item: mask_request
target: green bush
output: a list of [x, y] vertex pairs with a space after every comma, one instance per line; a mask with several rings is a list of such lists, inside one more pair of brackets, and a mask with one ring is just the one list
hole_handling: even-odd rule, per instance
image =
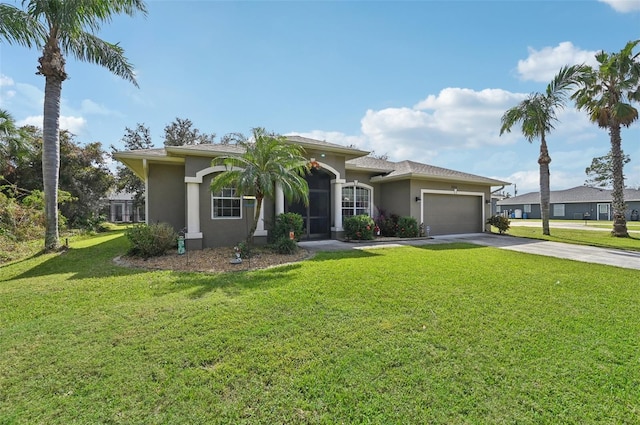
[[372, 240], [374, 237], [374, 232], [375, 224], [372, 218], [367, 215], [363, 214], [346, 218], [343, 223], [343, 226], [345, 234], [345, 238], [349, 240]]
[[288, 255], [296, 253], [298, 249], [297, 241], [291, 239], [287, 236], [286, 238], [282, 237], [276, 241], [273, 245], [274, 250], [279, 254], [283, 254]]
[[401, 238], [408, 238], [419, 237], [420, 233], [419, 227], [417, 221], [414, 217], [407, 216], [405, 217], [400, 217], [398, 220], [397, 236]]
[[177, 246], [177, 235], [173, 228], [168, 223], [159, 223], [151, 225], [140, 224], [128, 229], [125, 234], [131, 244], [127, 254], [135, 257], [148, 258], [162, 255], [170, 249]]
[[269, 240], [274, 243], [277, 244], [279, 240], [285, 238], [290, 240], [290, 232], [294, 232], [295, 241], [299, 241], [300, 237], [303, 233], [304, 225], [302, 215], [295, 213], [282, 213], [277, 216], [270, 232], [269, 233]]
[[510, 227], [510, 220], [506, 217], [499, 215], [494, 215], [487, 220], [487, 224], [489, 224], [494, 227], [498, 228], [500, 234], [502, 234], [507, 231]]

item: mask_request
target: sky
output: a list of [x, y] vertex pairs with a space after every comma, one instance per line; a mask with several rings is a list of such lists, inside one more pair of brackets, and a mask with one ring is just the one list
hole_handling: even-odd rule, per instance
[[[112, 145], [121, 150], [126, 127], [133, 128], [139, 123], [149, 127], [155, 147], [163, 146], [164, 127], [178, 118], [190, 119], [200, 131], [221, 136], [232, 131], [247, 134], [256, 126], [281, 134], [295, 134], [370, 151], [396, 161], [407, 159], [514, 183], [505, 189], [510, 195], [539, 191], [539, 141], [527, 142], [516, 125], [510, 134], [499, 135], [501, 115], [534, 92], [542, 92], [561, 66], [582, 63], [594, 65], [597, 51], [618, 52], [631, 40], [640, 39], [640, 0], [436, 1], [147, 1], [147, 16], [117, 16], [97, 33], [100, 38], [120, 45], [135, 68], [139, 88], [96, 65], [67, 58], [68, 79], [63, 83], [60, 123], [82, 143], [101, 142], [106, 150]], [[594, 157], [606, 155], [610, 146], [608, 132], [589, 122], [585, 112], [578, 111], [570, 104], [558, 113], [559, 122], [547, 137], [551, 158], [551, 190], [561, 190], [585, 184], [585, 171]], [[41, 126], [45, 78], [35, 75], [39, 50], [0, 43], [0, 108], [8, 110], [20, 125], [29, 124]], [[633, 160], [625, 166], [626, 185], [640, 187], [640, 121], [622, 130], [622, 148]]]

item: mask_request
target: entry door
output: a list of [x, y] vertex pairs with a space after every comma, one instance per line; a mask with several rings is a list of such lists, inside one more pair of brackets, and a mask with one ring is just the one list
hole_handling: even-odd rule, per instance
[[331, 220], [330, 213], [331, 209], [330, 176], [321, 170], [312, 170], [312, 173], [306, 177], [309, 187], [309, 205], [305, 206], [302, 202], [291, 203], [287, 205], [286, 211], [300, 214], [303, 218], [303, 222], [305, 227], [304, 232], [303, 239], [321, 239], [330, 237], [330, 230]]
[[604, 220], [608, 221], [611, 220], [610, 210], [610, 206], [612, 206], [608, 203], [604, 203], [602, 204], [597, 204], [598, 216], [597, 220]]
[[122, 222], [123, 220], [123, 205], [121, 204], [114, 204], [114, 217], [113, 221], [116, 222]]

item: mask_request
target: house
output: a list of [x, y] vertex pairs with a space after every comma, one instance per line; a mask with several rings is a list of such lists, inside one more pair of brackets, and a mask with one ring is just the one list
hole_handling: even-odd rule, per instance
[[[306, 178], [309, 186], [309, 206], [287, 200], [276, 186], [276, 199], [266, 199], [254, 239], [257, 243], [266, 241], [269, 225], [279, 213], [294, 212], [302, 215], [306, 224], [303, 239], [340, 238], [343, 234], [343, 221], [345, 217], [364, 213], [374, 217], [378, 209], [401, 216], [413, 216], [433, 235], [491, 231], [485, 222], [491, 212], [491, 187], [510, 184], [502, 181], [410, 161], [393, 162], [369, 157], [367, 151], [298, 136], [288, 136], [286, 141], [303, 147], [310, 161], [317, 165]], [[145, 182], [147, 223], [167, 222], [179, 231], [184, 231], [187, 248], [192, 249], [231, 245], [246, 238], [254, 210], [254, 201], [238, 195], [232, 187], [212, 194], [209, 188], [213, 176], [225, 170], [224, 166], [212, 167], [211, 160], [218, 156], [242, 153], [242, 148], [235, 145], [204, 144], [118, 152], [113, 156], [132, 170]]]
[[[550, 219], [570, 219], [613, 220], [612, 199], [611, 190], [584, 186], [580, 186], [558, 191], [550, 191]], [[497, 202], [498, 213], [506, 213], [515, 218], [541, 218], [540, 205], [540, 192], [532, 192], [523, 195], [507, 198]], [[640, 190], [634, 189], [624, 189], [624, 197], [627, 208], [625, 214], [627, 220], [638, 220], [638, 211], [640, 211]]]
[[145, 221], [145, 212], [144, 207], [136, 206], [134, 200], [134, 194], [123, 192], [115, 192], [115, 191], [108, 194], [107, 199], [107, 205], [105, 205], [103, 213], [107, 217], [107, 221], [114, 223], [136, 223]]

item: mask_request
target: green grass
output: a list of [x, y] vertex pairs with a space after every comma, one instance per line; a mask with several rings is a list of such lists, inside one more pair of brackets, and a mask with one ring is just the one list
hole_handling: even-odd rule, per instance
[[0, 411], [0, 424], [122, 424], [353, 423], [398, 424], [421, 423], [464, 424], [504, 423], [631, 424], [640, 422], [640, 272], [462, 244], [453, 244], [320, 254], [310, 261], [262, 271], [213, 275], [134, 270], [118, 267], [110, 260], [125, 250], [125, 240], [119, 232], [73, 243], [67, 254], [40, 256], [0, 267]]
[[[541, 227], [511, 226], [507, 232], [508, 235], [559, 242], [608, 248], [640, 251], [640, 234], [636, 233], [630, 233], [630, 238], [625, 238], [613, 237], [610, 232], [589, 230], [555, 228], [551, 224], [550, 229], [551, 236], [543, 235]], [[497, 234], [497, 229], [493, 228], [492, 230]]]

